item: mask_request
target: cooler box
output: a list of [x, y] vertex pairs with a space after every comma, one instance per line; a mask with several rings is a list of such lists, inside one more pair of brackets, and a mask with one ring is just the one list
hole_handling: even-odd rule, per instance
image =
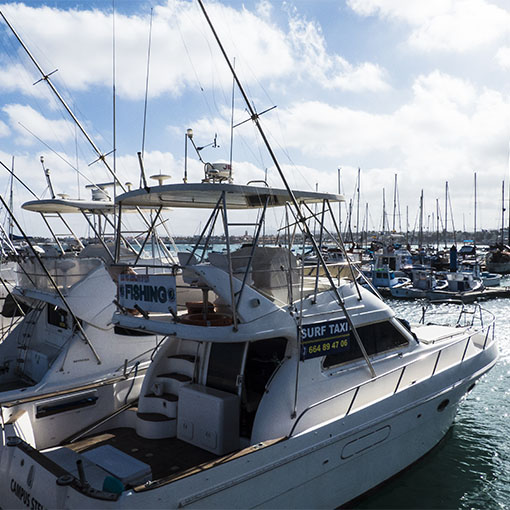
[[182, 440], [218, 455], [223, 455], [239, 449], [239, 419], [240, 401], [238, 396], [230, 393], [200, 385], [194, 384], [192, 385], [184, 385], [179, 389], [177, 435], [178, 439]]
[[137, 485], [142, 484], [152, 479], [151, 467], [135, 458], [110, 445], [103, 445], [83, 453], [81, 455], [106, 471], [118, 479], [125, 485]]

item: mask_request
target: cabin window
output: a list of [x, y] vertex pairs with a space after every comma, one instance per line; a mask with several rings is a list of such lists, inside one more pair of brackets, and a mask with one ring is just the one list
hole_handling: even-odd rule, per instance
[[[408, 340], [391, 322], [386, 321], [357, 328], [361, 340], [369, 356], [385, 352], [403, 346], [408, 345]], [[363, 356], [355, 337], [351, 330], [349, 340], [349, 347], [342, 352], [325, 356], [323, 363], [325, 369], [344, 363], [362, 358]]]
[[68, 312], [65, 310], [54, 305], [48, 304], [47, 309], [47, 320], [48, 324], [61, 328], [66, 329], [68, 328], [68, 319], [67, 321]]

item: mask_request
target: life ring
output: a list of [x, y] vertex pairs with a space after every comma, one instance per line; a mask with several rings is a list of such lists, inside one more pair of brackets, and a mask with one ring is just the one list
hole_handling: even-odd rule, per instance
[[[204, 303], [201, 301], [189, 301], [185, 303], [187, 309], [187, 313], [190, 314], [194, 314], [203, 313], [204, 307]], [[207, 314], [214, 313], [214, 305], [208, 301], [207, 306]]]
[[209, 313], [204, 317], [203, 313], [189, 313], [184, 315], [180, 317], [180, 322], [184, 324], [215, 327], [222, 326], [230, 326], [233, 322], [231, 316], [223, 314], [213, 312]]

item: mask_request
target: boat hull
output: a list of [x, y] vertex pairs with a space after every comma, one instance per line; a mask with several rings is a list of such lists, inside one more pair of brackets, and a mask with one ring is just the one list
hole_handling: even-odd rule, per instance
[[41, 453], [14, 445], [6, 450], [0, 468], [0, 491], [4, 496], [5, 507], [25, 507], [26, 497], [45, 508], [176, 508], [180, 507], [203, 508], [332, 508], [342, 505], [363, 494], [398, 473], [430, 451], [445, 435], [453, 422], [459, 403], [474, 384], [497, 360], [497, 350], [494, 343], [478, 355], [363, 409], [292, 437], [267, 446], [261, 445], [248, 454], [236, 456], [209, 469], [197, 470], [194, 474], [152, 487], [144, 486], [125, 492], [115, 501], [96, 500], [67, 485], [57, 485], [56, 481], [62, 474], [62, 468], [40, 460]]

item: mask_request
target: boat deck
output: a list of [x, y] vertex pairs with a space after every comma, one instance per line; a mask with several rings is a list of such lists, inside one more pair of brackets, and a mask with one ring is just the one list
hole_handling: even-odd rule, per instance
[[146, 464], [150, 465], [152, 473], [152, 479], [156, 480], [181, 473], [190, 469], [212, 461], [220, 457], [214, 454], [175, 438], [161, 439], [145, 439], [136, 434], [135, 430], [130, 428], [114, 428], [104, 433], [81, 440], [65, 446], [77, 453], [81, 453], [103, 445], [110, 445]]

